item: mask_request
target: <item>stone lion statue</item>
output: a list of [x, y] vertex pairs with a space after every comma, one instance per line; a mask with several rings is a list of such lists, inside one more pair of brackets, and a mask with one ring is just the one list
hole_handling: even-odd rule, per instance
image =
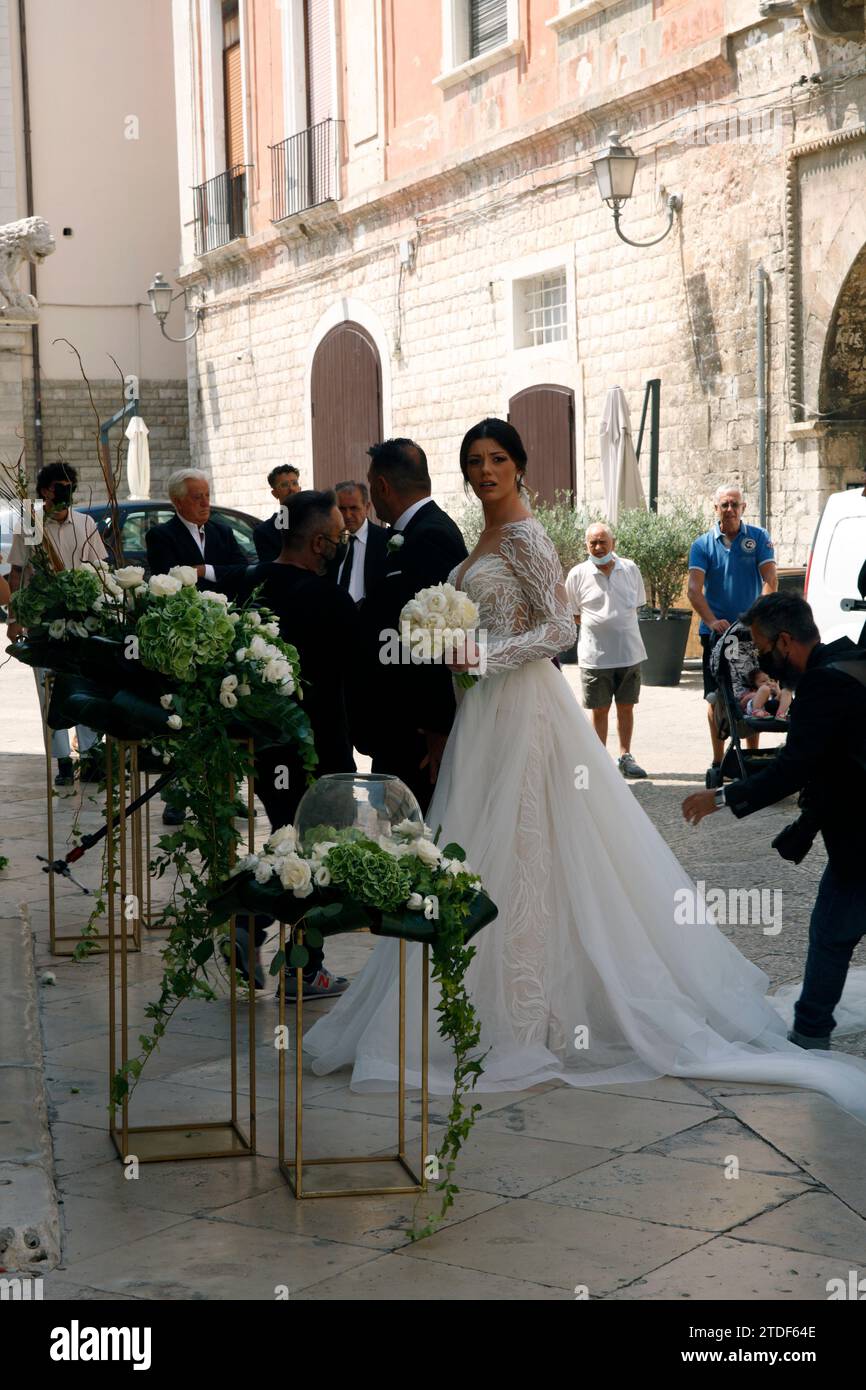
[[47, 222], [39, 216], [33, 216], [0, 226], [0, 320], [17, 321], [35, 321], [38, 316], [38, 304], [33, 296], [20, 290], [14, 281], [21, 264], [31, 262], [37, 266], [55, 251], [55, 242]]

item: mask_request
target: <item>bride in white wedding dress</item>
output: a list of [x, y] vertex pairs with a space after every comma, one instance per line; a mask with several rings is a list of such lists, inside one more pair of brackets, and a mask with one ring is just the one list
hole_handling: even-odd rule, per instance
[[[504, 422], [486, 421], [469, 432], [461, 450], [461, 467], [485, 509], [485, 529], [473, 554], [449, 577], [477, 604], [486, 638], [486, 675], [461, 697], [426, 821], [443, 832], [439, 843], [459, 842], [499, 910], [498, 919], [479, 934], [467, 982], [482, 1025], [482, 1046], [488, 1050], [478, 1091], [519, 1090], [554, 1078], [577, 1087], [636, 1082], [664, 1075], [809, 1087], [823, 1092], [866, 1123], [866, 1063], [840, 1053], [806, 1052], [787, 1040], [785, 1023], [765, 997], [768, 979], [697, 909], [695, 925], [677, 925], [676, 906], [695, 886], [639, 805], [550, 658], [573, 642], [574, 627], [557, 554], [545, 532], [523, 503], [520, 487], [526, 457], [517, 434]], [[382, 940], [347, 993], [308, 1032], [304, 1043], [318, 1074], [351, 1064], [354, 1090], [393, 1090], [397, 1077], [397, 941]], [[421, 947], [408, 947], [408, 1083], [420, 1085], [420, 1011], [418, 1006]], [[453, 1082], [451, 1053], [436, 1031], [435, 989], [431, 995], [430, 1088], [435, 1095], [449, 1093]]]

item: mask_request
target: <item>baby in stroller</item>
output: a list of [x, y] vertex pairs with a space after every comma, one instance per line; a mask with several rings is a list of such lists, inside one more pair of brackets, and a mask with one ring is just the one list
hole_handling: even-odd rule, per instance
[[748, 675], [749, 685], [737, 696], [740, 707], [745, 715], [752, 717], [786, 719], [793, 697], [793, 692], [779, 686], [778, 682], [756, 667]]

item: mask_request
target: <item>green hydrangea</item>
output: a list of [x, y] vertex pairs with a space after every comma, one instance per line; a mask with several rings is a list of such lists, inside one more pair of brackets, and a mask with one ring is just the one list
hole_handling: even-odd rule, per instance
[[201, 669], [225, 664], [234, 641], [234, 628], [222, 604], [202, 598], [195, 588], [188, 586], [171, 596], [152, 603], [137, 623], [140, 658], [145, 666], [183, 682], [194, 681]]
[[28, 584], [12, 597], [12, 610], [16, 621], [26, 628], [33, 629], [47, 624], [56, 619], [80, 620], [91, 613], [93, 605], [102, 592], [100, 580], [92, 570], [68, 570], [52, 573], [36, 570]]
[[405, 862], [394, 857], [374, 844], [339, 844], [328, 852], [327, 865], [333, 883], [343, 885], [351, 897], [366, 905], [385, 911], [394, 911], [404, 905], [411, 891], [411, 870]]

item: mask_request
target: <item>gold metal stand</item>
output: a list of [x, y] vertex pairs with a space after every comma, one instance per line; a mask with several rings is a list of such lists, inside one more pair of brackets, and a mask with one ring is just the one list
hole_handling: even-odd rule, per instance
[[[294, 1134], [294, 1160], [289, 1162], [286, 1155], [286, 1048], [280, 1047], [278, 1059], [278, 1159], [280, 1170], [297, 1200], [325, 1198], [416, 1194], [427, 1190], [426, 1162], [429, 1122], [428, 1072], [429, 1068], [429, 946], [423, 945], [421, 1018], [422, 1042], [421, 1077], [421, 1174], [417, 1173], [406, 1159], [406, 941], [399, 939], [398, 1039], [398, 1121], [397, 1152], [388, 1155], [303, 1158], [303, 971], [296, 968], [296, 1003], [294, 1077], [295, 1101]], [[398, 1164], [412, 1184], [305, 1190], [304, 1168], [356, 1164], [384, 1164], [389, 1162]], [[285, 1039], [286, 985], [287, 964], [284, 960], [279, 979], [279, 1010], [280, 1040]], [[279, 950], [286, 950], [286, 923], [280, 922]], [[298, 944], [303, 944], [303, 932], [301, 928], [297, 933]]]
[[[122, 1161], [134, 1156], [140, 1163], [251, 1156], [256, 1150], [256, 1065], [255, 974], [251, 952], [248, 1000], [249, 1101], [248, 1126], [246, 1133], [239, 1123], [238, 1070], [238, 996], [237, 973], [233, 965], [229, 968], [230, 1008], [230, 1115], [226, 1120], [173, 1124], [129, 1125], [129, 1095], [118, 1105], [112, 1100], [111, 1087], [114, 1076], [128, 1061], [129, 1018], [128, 943], [126, 935], [120, 932], [119, 979], [115, 928], [115, 901], [113, 892], [108, 899], [109, 1053], [109, 1128], [117, 1152]], [[138, 785], [138, 746], [107, 739], [107, 801], [109, 809], [109, 882], [113, 881], [114, 859], [112, 778], [113, 746], [117, 749], [121, 767], [130, 748], [132, 786]], [[121, 795], [119, 806], [120, 879], [125, 883], [125, 798]], [[232, 916], [229, 927], [230, 962], [235, 961], [236, 923]], [[248, 779], [248, 821], [252, 834], [253, 818], [253, 781]], [[234, 798], [233, 784], [227, 793]]]
[[[108, 949], [109, 933], [104, 931], [86, 935], [80, 932], [73, 935], [57, 933], [57, 907], [55, 875], [51, 870], [48, 874], [49, 936], [49, 950], [52, 955], [60, 957], [72, 956], [79, 945], [86, 942], [92, 955], [105, 953]], [[47, 711], [50, 700], [53, 677], [47, 672], [44, 683], [44, 702], [42, 706], [42, 719], [46, 772], [46, 814], [47, 854], [50, 865], [55, 861], [54, 794], [51, 743], [51, 731], [47, 724]], [[132, 894], [140, 905], [142, 892], [142, 864], [140, 848], [136, 858], [135, 851], [135, 837], [141, 838], [140, 811], [128, 821], [133, 840]], [[140, 912], [131, 920], [131, 929], [128, 933], [133, 951], [140, 951]], [[126, 776], [120, 782], [120, 795], [123, 800], [126, 790]], [[127, 859], [125, 842], [121, 852], [123, 864]], [[121, 891], [126, 895], [126, 877], [124, 873]], [[123, 915], [120, 919], [126, 923], [127, 919]], [[133, 789], [131, 800], [136, 794]]]

